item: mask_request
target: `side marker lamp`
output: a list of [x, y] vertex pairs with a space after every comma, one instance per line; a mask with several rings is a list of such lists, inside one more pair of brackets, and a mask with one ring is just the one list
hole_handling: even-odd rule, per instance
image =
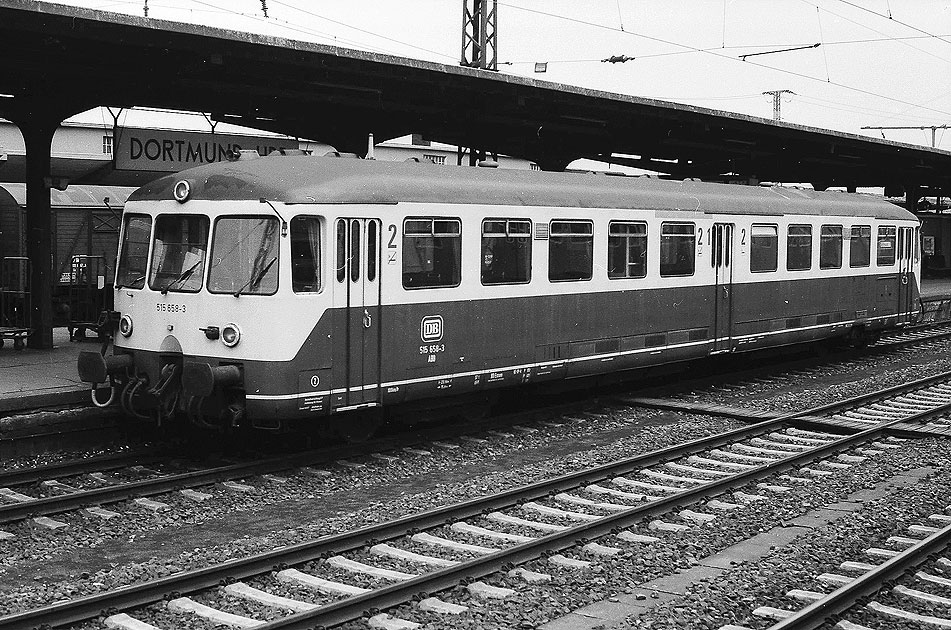
[[133, 322], [131, 317], [127, 314], [126, 314], [121, 317], [119, 322], [118, 329], [121, 335], [127, 338], [130, 337], [133, 331]]
[[221, 330], [221, 340], [224, 345], [228, 347], [234, 347], [240, 342], [241, 334], [240, 329], [235, 323], [227, 323]]

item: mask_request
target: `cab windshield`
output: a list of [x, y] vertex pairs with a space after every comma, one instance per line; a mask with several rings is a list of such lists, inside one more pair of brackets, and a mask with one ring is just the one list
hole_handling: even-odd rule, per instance
[[197, 292], [201, 289], [208, 238], [209, 222], [208, 217], [191, 215], [160, 215], [155, 222], [154, 244], [150, 269], [149, 284], [150, 288], [165, 293], [170, 292]]
[[212, 246], [212, 256], [208, 281], [208, 290], [213, 293], [230, 293], [236, 296], [244, 294], [272, 295], [278, 290], [279, 222], [275, 217], [257, 217], [222, 217], [216, 221]]
[[125, 215], [123, 234], [115, 282], [117, 288], [124, 288], [141, 289], [145, 285], [152, 218], [147, 215]]

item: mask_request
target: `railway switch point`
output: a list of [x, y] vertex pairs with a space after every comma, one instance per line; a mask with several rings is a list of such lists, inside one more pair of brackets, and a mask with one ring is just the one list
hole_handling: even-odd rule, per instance
[[367, 621], [370, 628], [382, 630], [414, 630], [421, 627], [421, 624], [393, 617], [385, 612], [371, 617]]
[[508, 577], [517, 577], [529, 583], [540, 583], [549, 582], [552, 580], [552, 576], [548, 574], [537, 572], [522, 568], [515, 568], [508, 572]]
[[466, 606], [445, 602], [434, 597], [430, 597], [420, 601], [418, 607], [422, 610], [442, 614], [460, 614], [467, 611], [468, 607]]
[[471, 595], [483, 599], [504, 599], [516, 593], [515, 590], [502, 587], [496, 587], [480, 581], [476, 581], [468, 585], [467, 589]]

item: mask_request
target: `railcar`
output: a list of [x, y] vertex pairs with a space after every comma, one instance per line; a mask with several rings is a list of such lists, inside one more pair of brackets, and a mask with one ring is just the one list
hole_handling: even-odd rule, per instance
[[506, 388], [621, 371], [727, 353], [831, 339], [861, 343], [914, 320], [919, 312], [919, 220], [902, 208], [870, 195], [578, 173], [553, 173], [302, 156], [275, 156], [200, 167], [154, 181], [130, 195], [124, 211], [115, 284], [116, 332], [113, 353], [84, 352], [79, 359], [80, 378], [92, 384], [96, 404], [119, 403], [129, 414], [161, 420], [183, 415], [202, 425], [276, 428], [297, 420], [346, 432], [389, 409], [452, 396], [481, 396]]

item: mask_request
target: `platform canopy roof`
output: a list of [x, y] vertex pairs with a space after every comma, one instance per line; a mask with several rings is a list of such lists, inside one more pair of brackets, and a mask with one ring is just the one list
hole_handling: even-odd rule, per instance
[[560, 169], [576, 158], [608, 159], [682, 178], [743, 179], [812, 183], [817, 186], [865, 186], [919, 187], [951, 194], [951, 152], [662, 101], [603, 92], [480, 70], [251, 34], [23, 0], [0, 0], [0, 94], [0, 116], [22, 124], [36, 113], [64, 118], [95, 106], [148, 106], [209, 112], [218, 120], [329, 143], [342, 151], [365, 153], [368, 132], [380, 141], [416, 132], [433, 140], [531, 159], [547, 169]]

